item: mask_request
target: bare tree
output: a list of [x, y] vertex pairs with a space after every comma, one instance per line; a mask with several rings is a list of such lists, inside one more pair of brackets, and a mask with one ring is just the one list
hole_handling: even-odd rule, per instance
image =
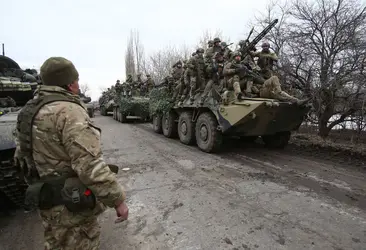
[[272, 42], [275, 51], [281, 55], [280, 73], [284, 84], [298, 90], [302, 94], [312, 97], [315, 110], [315, 119], [318, 124], [319, 134], [323, 137], [327, 137], [331, 129], [337, 125], [350, 120], [362, 107], [362, 101], [366, 93], [365, 63], [366, 59], [366, 8], [357, 0], [318, 0], [310, 2], [303, 0], [294, 0], [288, 5], [271, 5], [277, 7], [267, 8], [267, 14], [261, 19], [256, 19], [261, 28], [278, 15], [280, 20], [279, 25], [268, 34], [267, 39]]
[[224, 41], [228, 43], [230, 40], [230, 38], [228, 37], [224, 37], [223, 33], [221, 30], [217, 30], [214, 32], [209, 31], [211, 30], [205, 30], [202, 35], [199, 39], [197, 48], [199, 47], [205, 49], [205, 51], [208, 47], [208, 42], [209, 40], [213, 40], [216, 37], [220, 38], [222, 42], [223, 41]]
[[125, 72], [126, 76], [130, 74], [131, 74], [134, 78], [136, 74], [135, 65], [135, 55], [134, 44], [133, 33], [131, 32], [129, 39], [128, 37], [128, 41], [127, 48], [125, 54]]
[[82, 84], [80, 84], [80, 87], [79, 85], [81, 93], [85, 94], [86, 95], [88, 94], [86, 93], [90, 91], [90, 88], [88, 84], [86, 83]]

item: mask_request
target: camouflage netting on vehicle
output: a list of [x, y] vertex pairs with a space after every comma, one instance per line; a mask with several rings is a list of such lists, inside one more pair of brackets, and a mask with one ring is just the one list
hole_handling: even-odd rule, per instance
[[170, 110], [174, 105], [174, 103], [169, 101], [171, 99], [171, 95], [166, 87], [161, 87], [163, 88], [155, 88], [151, 91], [150, 96], [150, 103], [149, 107], [150, 111], [150, 116], [152, 116], [156, 114], [162, 114]]
[[121, 97], [118, 103], [121, 113], [126, 115], [130, 114], [134, 114], [138, 116], [141, 116], [145, 117], [149, 116], [149, 100], [148, 98], [134, 97], [129, 98]]

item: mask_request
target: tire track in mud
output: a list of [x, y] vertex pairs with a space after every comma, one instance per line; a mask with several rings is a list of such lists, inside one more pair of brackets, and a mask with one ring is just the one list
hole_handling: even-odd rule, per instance
[[[313, 192], [332, 199], [361, 209], [366, 211], [366, 185], [363, 184], [365, 179], [365, 173], [352, 168], [347, 172], [349, 166], [340, 166], [338, 162], [333, 162], [332, 165], [325, 165], [323, 159], [313, 159], [310, 161], [301, 155], [296, 155], [292, 152], [285, 151], [274, 151], [255, 145], [240, 143], [239, 144], [235, 143], [227, 143], [227, 147], [223, 152], [210, 155], [216, 157], [241, 164], [248, 165], [253, 168], [261, 171], [261, 173], [248, 173], [240, 170], [240, 169], [227, 166], [241, 175], [248, 175], [253, 178], [265, 181], [267, 180], [283, 184], [288, 186], [292, 189], [296, 189], [310, 194]], [[197, 146], [188, 146], [183, 144], [177, 139], [169, 139], [160, 134], [156, 134], [152, 129], [150, 124], [133, 124], [132, 125], [151, 134], [161, 142], [171, 143], [179, 145], [189, 151], [200, 151]], [[175, 161], [163, 153], [159, 154], [170, 161]], [[252, 146], [247, 150], [241, 146]], [[333, 177], [328, 180], [327, 176]], [[154, 150], [159, 151], [155, 146]], [[153, 143], [148, 143], [150, 144], [154, 147]]]

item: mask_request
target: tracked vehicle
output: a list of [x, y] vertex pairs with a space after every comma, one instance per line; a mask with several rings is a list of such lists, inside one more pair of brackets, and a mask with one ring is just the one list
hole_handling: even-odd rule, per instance
[[19, 175], [13, 164], [13, 157], [16, 147], [13, 133], [15, 130], [17, 120], [17, 116], [21, 108], [25, 105], [27, 101], [33, 98], [33, 93], [37, 86], [40, 82], [40, 78], [35, 74], [36, 70], [27, 71], [23, 71], [15, 61], [8, 57], [4, 56], [0, 56], [0, 206], [1, 210], [6, 210], [18, 207], [22, 207], [24, 202], [24, 196], [27, 186], [23, 179]]
[[190, 145], [196, 144], [202, 151], [210, 153], [219, 151], [225, 136], [234, 136], [252, 140], [261, 137], [263, 141], [268, 147], [275, 148], [284, 148], [288, 143], [291, 136], [291, 132], [298, 129], [311, 107], [309, 106], [299, 106], [290, 103], [277, 101], [272, 99], [254, 98], [247, 98], [237, 102], [233, 92], [229, 92], [226, 100], [223, 100], [217, 91], [213, 89], [204, 103], [200, 104], [200, 93], [196, 94], [194, 102], [192, 104], [188, 98], [182, 103], [176, 104], [171, 102], [169, 97], [170, 95], [167, 87], [153, 89], [150, 99], [150, 114], [152, 118], [153, 129], [156, 133], [160, 133], [169, 138], [178, 137], [183, 144]]
[[149, 106], [149, 99], [148, 97], [138, 96], [133, 96], [123, 95], [121, 94], [119, 98], [116, 98], [115, 104], [113, 108], [113, 119], [114, 119], [122, 123], [126, 123], [130, 118], [132, 118], [136, 119], [137, 118], [142, 121], [147, 121], [150, 119]]

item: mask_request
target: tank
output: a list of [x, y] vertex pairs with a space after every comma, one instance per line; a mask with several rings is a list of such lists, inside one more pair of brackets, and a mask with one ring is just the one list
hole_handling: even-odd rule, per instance
[[266, 146], [273, 148], [284, 148], [288, 143], [291, 136], [291, 132], [298, 129], [307, 114], [311, 110], [311, 105], [300, 106], [271, 99], [255, 98], [247, 98], [241, 101], [237, 101], [232, 91], [227, 92], [227, 99], [224, 101], [222, 97], [216, 89], [212, 89], [202, 106], [199, 101], [201, 98], [201, 93], [196, 93], [195, 100], [192, 105], [188, 98], [179, 104], [172, 103], [170, 99], [169, 87], [163, 86], [158, 88], [154, 88], [150, 95], [150, 114], [152, 118], [153, 129], [157, 133], [162, 133], [169, 138], [173, 138], [178, 137], [183, 144], [190, 145], [196, 144], [202, 151], [209, 153], [220, 151], [224, 136], [233, 136], [251, 140], [261, 137]]
[[24, 196], [27, 185], [20, 176], [19, 173], [14, 166], [13, 158], [16, 147], [13, 134], [16, 128], [17, 116], [21, 108], [25, 105], [27, 101], [33, 98], [33, 93], [39, 83], [41, 83], [40, 78], [36, 70], [29, 70], [23, 71], [15, 61], [8, 57], [4, 56], [0, 56], [0, 194], [1, 210], [23, 207], [24, 201]]
[[142, 121], [149, 121], [150, 117], [149, 106], [149, 99], [148, 97], [140, 96], [130, 96], [122, 95], [118, 98], [116, 98], [114, 107], [113, 108], [113, 119], [114, 119], [122, 123], [126, 123], [129, 119], [133, 118], [136, 119], [136, 118]]
[[94, 113], [94, 106], [91, 102], [91, 98], [84, 95], [86, 94], [83, 93], [81, 93], [79, 94], [80, 98], [85, 105], [87, 109], [89, 117], [92, 118], [95, 116]]

